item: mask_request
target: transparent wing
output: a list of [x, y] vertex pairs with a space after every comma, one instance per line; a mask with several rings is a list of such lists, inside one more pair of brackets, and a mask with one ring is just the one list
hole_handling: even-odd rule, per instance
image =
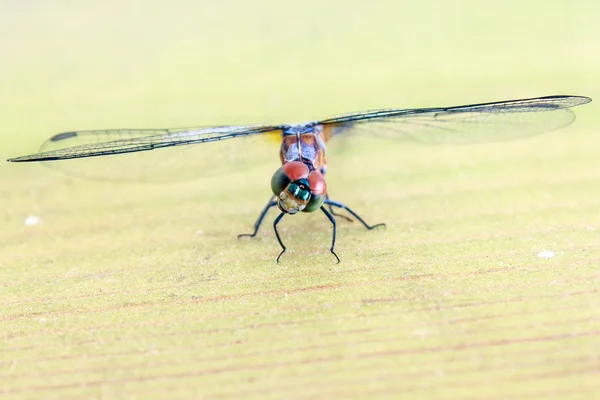
[[319, 121], [323, 126], [328, 137], [344, 134], [367, 132], [374, 136], [406, 141], [441, 144], [465, 144], [507, 140], [525, 137], [557, 129], [569, 124], [576, 118], [571, 108], [591, 101], [589, 97], [575, 96], [549, 96], [536, 98], [448, 107], [409, 109], [396, 109], [378, 110], [344, 115]]
[[[55, 135], [42, 144], [39, 153], [8, 160], [16, 162], [45, 161], [44, 165], [68, 174], [106, 180], [163, 182], [188, 180], [203, 176], [212, 176], [260, 165], [271, 160], [277, 160], [277, 143], [281, 142], [281, 129], [276, 126], [259, 125], [261, 126], [234, 126], [163, 129], [137, 129], [103, 130], [68, 132]], [[148, 151], [161, 148], [161, 151]]]

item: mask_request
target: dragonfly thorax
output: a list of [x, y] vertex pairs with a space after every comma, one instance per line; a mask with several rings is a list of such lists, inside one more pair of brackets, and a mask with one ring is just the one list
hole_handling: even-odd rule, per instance
[[307, 134], [315, 134], [315, 122], [310, 122], [312, 123], [307, 123], [291, 125], [285, 125], [282, 132], [283, 136], [292, 136]]
[[282, 143], [280, 149], [280, 157], [282, 164], [293, 162], [300, 162], [306, 165], [311, 170], [317, 170], [324, 174], [326, 170], [326, 154], [325, 139], [323, 133], [322, 126], [313, 122], [309, 123], [296, 125], [287, 125], [282, 128]]

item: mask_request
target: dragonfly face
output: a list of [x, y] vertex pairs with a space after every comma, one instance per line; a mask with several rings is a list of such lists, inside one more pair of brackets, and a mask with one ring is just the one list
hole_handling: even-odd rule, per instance
[[326, 184], [324, 178], [320, 172], [315, 170], [311, 171], [307, 165], [298, 161], [293, 161], [282, 165], [274, 174], [271, 180], [271, 187], [273, 192], [277, 199], [277, 205], [282, 212], [290, 214], [295, 214], [300, 211], [307, 212], [311, 212], [319, 209], [325, 200], [326, 192]]

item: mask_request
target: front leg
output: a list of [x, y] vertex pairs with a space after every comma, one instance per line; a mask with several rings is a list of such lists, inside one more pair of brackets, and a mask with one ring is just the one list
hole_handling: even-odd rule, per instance
[[340, 259], [339, 258], [335, 252], [334, 249], [336, 237], [336, 223], [335, 219], [332, 214], [328, 212], [324, 206], [321, 206], [321, 209], [331, 222], [333, 226], [332, 244], [330, 250], [330, 252], [334, 255], [337, 260], [338, 265], [340, 263]]
[[282, 250], [278, 256], [276, 260], [278, 264], [280, 262], [280, 258], [283, 253], [285, 253], [286, 249], [286, 248], [283, 244], [277, 229], [277, 226], [280, 221], [285, 215], [287, 213], [282, 212], [275, 220], [273, 225], [277, 240], [282, 248]]
[[244, 233], [245, 234], [240, 234], [238, 235], [238, 239], [242, 237], [255, 237], [269, 209], [278, 204], [275, 200], [274, 202], [275, 196], [272, 196], [262, 211], [254, 225], [254, 232], [250, 234]]

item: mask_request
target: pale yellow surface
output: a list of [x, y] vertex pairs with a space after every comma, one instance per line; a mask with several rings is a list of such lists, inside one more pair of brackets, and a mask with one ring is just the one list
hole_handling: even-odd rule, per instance
[[[172, 184], [118, 183], [74, 178], [35, 164], [0, 164], [0, 398], [47, 399], [270, 398], [595, 399], [600, 391], [600, 188], [598, 101], [576, 109], [577, 121], [567, 129], [519, 141], [473, 146], [423, 146], [359, 138], [332, 144], [328, 186], [333, 197], [350, 205], [369, 222], [387, 222], [387, 229], [367, 232], [357, 223], [339, 222], [337, 251], [343, 262], [337, 266], [329, 253], [330, 223], [320, 214], [287, 217], [281, 224], [282, 237], [289, 249], [278, 266], [274, 261], [279, 250], [271, 226], [275, 213], [269, 215], [257, 239], [237, 241], [235, 235], [249, 230], [269, 194], [269, 180], [278, 163], [276, 145], [270, 161], [251, 170]], [[428, 2], [366, 1], [82, 2], [5, 2], [0, 3], [0, 155], [3, 159], [36, 151], [41, 141], [58, 132], [81, 129], [294, 122], [372, 108], [438, 106], [557, 94], [580, 94], [600, 100], [600, 35], [598, 2]], [[24, 226], [29, 214], [42, 219], [38, 226]], [[542, 260], [537, 253], [553, 250], [555, 257]], [[222, 154], [213, 154], [217, 168]]]

